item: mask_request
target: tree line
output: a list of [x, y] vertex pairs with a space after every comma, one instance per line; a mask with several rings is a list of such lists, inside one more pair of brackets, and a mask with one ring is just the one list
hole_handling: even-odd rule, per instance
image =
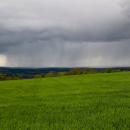
[[[104, 73], [108, 73], [121, 72], [121, 70], [117, 69], [113, 69], [109, 68], [105, 70], [101, 71], [96, 70], [89, 68], [82, 68], [84, 69], [79, 68], [76, 68], [72, 69], [68, 72], [64, 71], [66, 72], [60, 72], [50, 71], [49, 73], [43, 74], [45, 73], [34, 75], [36, 76], [31, 76], [27, 78], [39, 78], [54, 77], [63, 76], [76, 75], [89, 74]], [[19, 80], [24, 78], [21, 76], [13, 76], [15, 75], [11, 76], [9, 76], [3, 75], [1, 72], [0, 75], [0, 81], [11, 80]]]
[[89, 68], [82, 68], [84, 69], [79, 68], [76, 68], [72, 69], [68, 72], [64, 71], [66, 72], [60, 72], [56, 73], [55, 71], [51, 71], [43, 76], [43, 73], [41, 76], [40, 74], [35, 76], [34, 78], [39, 78], [46, 77], [44, 78], [49, 77], [54, 77], [63, 76], [76, 75], [89, 74], [104, 73], [108, 73], [121, 72], [121, 70], [117, 69], [113, 69], [109, 68], [103, 71], [100, 71]]
[[1, 73], [0, 74], [0, 81], [11, 80], [18, 80], [22, 79], [22, 76], [17, 76], [13, 75], [11, 76], [7, 76]]

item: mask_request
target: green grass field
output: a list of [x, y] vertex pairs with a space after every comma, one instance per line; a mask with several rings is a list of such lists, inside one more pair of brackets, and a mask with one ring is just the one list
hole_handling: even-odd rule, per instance
[[1, 81], [0, 84], [0, 130], [130, 130], [130, 72], [120, 72], [122, 73], [98, 74], [83, 75], [69, 76], [58, 77], [50, 78], [34, 79], [11, 81]]

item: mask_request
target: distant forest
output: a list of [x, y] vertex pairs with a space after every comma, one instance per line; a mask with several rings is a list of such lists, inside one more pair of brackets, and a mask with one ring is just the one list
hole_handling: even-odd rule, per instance
[[54, 77], [63, 76], [76, 75], [87, 74], [104, 73], [111, 73], [125, 71], [130, 71], [130, 68], [129, 67], [125, 68], [127, 67], [113, 68], [92, 68], [94, 69], [90, 68], [35, 68], [37, 69], [31, 68], [8, 68], [0, 67], [0, 81], [9, 80], [15, 80], [26, 79], [39, 78]]

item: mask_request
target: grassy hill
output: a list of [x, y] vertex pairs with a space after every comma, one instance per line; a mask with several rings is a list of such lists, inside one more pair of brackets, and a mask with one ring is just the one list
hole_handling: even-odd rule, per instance
[[3, 130], [129, 130], [130, 128], [130, 72], [120, 72], [122, 73], [98, 74], [84, 75], [68, 76], [48, 78], [34, 79], [23, 80], [11, 81], [1, 81], [0, 84], [0, 129]]

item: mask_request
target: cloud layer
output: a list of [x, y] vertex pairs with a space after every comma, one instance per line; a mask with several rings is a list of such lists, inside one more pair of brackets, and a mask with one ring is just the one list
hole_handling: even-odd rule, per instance
[[[87, 0], [89, 1], [83, 0], [54, 0], [56, 1], [48, 0], [22, 0], [1, 0], [0, 9], [0, 54], [5, 56], [4, 65], [8, 66], [29, 67], [63, 67], [88, 66], [92, 67], [121, 66], [130, 66], [130, 62], [129, 58], [130, 54], [129, 50], [130, 44], [130, 4], [129, 0]], [[1, 59], [0, 66], [2, 66], [2, 57]]]

